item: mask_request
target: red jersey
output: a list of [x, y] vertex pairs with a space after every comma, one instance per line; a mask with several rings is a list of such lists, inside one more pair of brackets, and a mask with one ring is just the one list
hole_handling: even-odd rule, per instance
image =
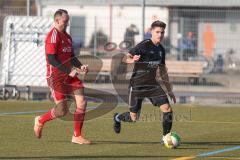
[[56, 28], [53, 28], [47, 35], [45, 42], [45, 51], [47, 66], [47, 77], [53, 76], [56, 75], [66, 76], [68, 74], [61, 71], [55, 67], [49, 64], [48, 59], [48, 54], [55, 54], [56, 59], [62, 64], [66, 66], [67, 67], [71, 67], [71, 62], [70, 62], [72, 54], [73, 54], [72, 42], [72, 38], [71, 37], [68, 33], [64, 32], [63, 33], [59, 32]]

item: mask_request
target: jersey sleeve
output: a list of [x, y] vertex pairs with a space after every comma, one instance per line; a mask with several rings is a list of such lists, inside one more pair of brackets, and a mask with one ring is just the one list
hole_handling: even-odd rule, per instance
[[141, 48], [142, 46], [143, 45], [139, 44], [129, 50], [129, 52], [132, 56], [136, 55], [140, 55], [141, 53]]
[[58, 34], [56, 30], [53, 30], [47, 37], [45, 46], [46, 52], [46, 54], [56, 54], [57, 52], [58, 40], [59, 42]]

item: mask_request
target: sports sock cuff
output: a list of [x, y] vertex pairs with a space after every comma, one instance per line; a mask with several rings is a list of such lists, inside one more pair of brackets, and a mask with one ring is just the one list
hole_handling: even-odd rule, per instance
[[123, 113], [118, 115], [118, 117], [121, 121], [128, 122], [133, 122], [130, 115], [130, 112], [125, 112]]
[[50, 111], [51, 115], [51, 118], [56, 118], [56, 113], [54, 112], [56, 112], [55, 109], [56, 108], [52, 108]]
[[86, 109], [78, 108], [76, 108], [75, 112], [78, 113], [85, 113]]
[[115, 117], [115, 119], [117, 122], [121, 122], [120, 118], [119, 120], [119, 115], [118, 113]]

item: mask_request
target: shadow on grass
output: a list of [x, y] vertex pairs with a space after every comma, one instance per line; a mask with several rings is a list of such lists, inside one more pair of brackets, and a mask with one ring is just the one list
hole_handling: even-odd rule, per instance
[[[93, 146], [94, 145], [101, 144], [157, 144], [161, 145], [164, 144], [160, 141], [114, 141], [110, 140], [106, 141], [99, 141], [95, 140], [97, 141], [92, 141]], [[240, 142], [212, 142], [208, 141], [204, 142], [188, 142], [185, 141], [181, 142], [181, 144], [188, 145], [240, 145]], [[49, 142], [64, 143], [69, 143], [69, 141], [58, 140], [56, 141], [52, 140]]]
[[186, 141], [182, 142], [182, 144], [193, 145], [209, 145], [207, 146], [211, 145], [215, 146], [213, 145], [223, 145], [227, 146], [230, 145], [228, 146], [236, 145], [240, 145], [240, 142], [209, 142], [211, 141], [205, 142], [184, 142]]
[[[149, 142], [140, 141], [142, 142], [138, 141], [139, 142], [135, 141], [92, 141], [92, 145], [105, 144], [157, 144], [161, 145], [163, 144], [159, 141], [154, 142], [150, 142], [148, 141]], [[52, 140], [49, 142], [60, 143], [69, 143], [69, 141], [58, 140], [56, 141]]]
[[131, 158], [135, 159], [138, 158], [136, 159], [145, 158], [143, 159], [151, 158], [155, 158], [159, 159], [164, 158], [168, 159], [171, 158], [176, 158], [180, 156], [135, 156], [129, 155], [131, 156], [126, 155], [112, 156], [106, 155], [102, 155], [100, 156], [41, 156], [37, 157], [39, 156], [31, 157], [0, 157], [0, 159], [98, 159], [100, 158], [109, 159], [107, 158], [111, 159], [115, 158], [120, 159], [131, 159]]
[[[113, 144], [121, 144], [130, 145], [128, 144], [135, 145], [159, 145], [164, 147], [163, 144], [163, 143], [157, 141], [155, 142], [138, 142], [134, 141], [136, 142], [132, 141], [92, 141], [92, 144], [90, 145], [98, 145]], [[181, 146], [176, 149], [180, 149], [184, 150], [184, 149], [188, 150], [201, 149], [209, 149], [206, 147], [195, 147], [193, 146], [189, 147], [183, 146], [185, 147]], [[49, 142], [60, 143], [69, 143], [69, 141], [51, 141]]]
[[93, 144], [157, 144], [161, 145], [161, 142], [159, 141], [151, 142], [147, 141], [149, 142], [144, 141], [146, 142], [142, 141], [141, 142], [139, 141], [94, 141]]

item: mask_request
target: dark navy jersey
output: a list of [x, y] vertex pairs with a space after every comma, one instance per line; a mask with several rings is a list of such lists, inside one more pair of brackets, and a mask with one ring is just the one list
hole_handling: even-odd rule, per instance
[[130, 82], [132, 86], [135, 85], [140, 85], [138, 86], [146, 85], [144, 86], [156, 84], [156, 72], [159, 66], [161, 65], [165, 65], [165, 50], [163, 46], [161, 44], [157, 45], [154, 44], [151, 39], [148, 39], [141, 42], [129, 51], [129, 52], [132, 56], [136, 55], [140, 55], [140, 57], [139, 61], [135, 62], [134, 65], [132, 77]]

